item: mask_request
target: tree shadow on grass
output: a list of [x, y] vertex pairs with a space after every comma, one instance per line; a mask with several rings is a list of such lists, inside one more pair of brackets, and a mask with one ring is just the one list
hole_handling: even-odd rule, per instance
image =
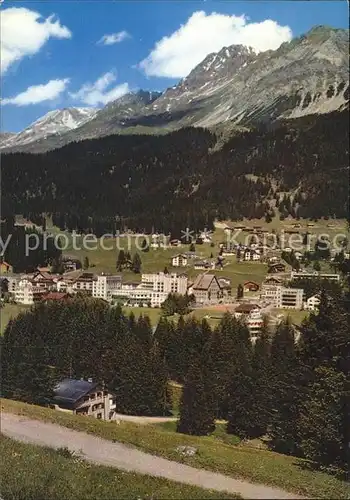
[[295, 459], [292, 465], [295, 465], [301, 469], [306, 470], [312, 472], [319, 472], [327, 474], [334, 477], [339, 480], [348, 482], [350, 478], [349, 472], [345, 470], [333, 466], [329, 466], [323, 465], [313, 461], [303, 458], [294, 457]]

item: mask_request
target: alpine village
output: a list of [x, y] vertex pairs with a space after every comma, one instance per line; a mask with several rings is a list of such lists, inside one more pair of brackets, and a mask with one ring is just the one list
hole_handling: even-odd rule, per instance
[[[21, 130], [0, 134], [1, 170], [1, 251], [0, 258], [1, 370], [0, 499], [5, 500], [203, 499], [250, 498], [350, 498], [350, 251], [348, 217], [349, 173], [349, 89], [348, 30], [321, 25], [269, 48], [256, 49], [238, 37], [200, 58], [174, 86], [161, 91], [128, 90], [105, 98], [103, 79], [77, 92], [87, 108], [69, 107], [52, 110]], [[36, 58], [18, 42], [18, 56], [8, 30], [33, 22], [38, 31], [51, 27], [47, 37], [66, 38], [71, 13], [51, 1], [50, 10], [60, 12], [60, 20], [46, 16], [44, 4], [14, 7], [5, 1], [1, 8], [4, 80], [14, 78]], [[139, 68], [172, 67], [156, 55], [163, 48], [165, 57], [175, 57], [165, 49], [204, 18], [229, 14], [207, 13], [197, 12], [171, 36], [160, 40]], [[135, 39], [123, 31], [97, 42], [99, 52], [118, 47]], [[16, 111], [9, 105], [26, 97], [2, 98], [5, 119]], [[124, 9], [124, 2], [105, 3], [105, 13]], [[94, 92], [101, 92], [99, 106], [92, 105]], [[90, 12], [86, 1], [79, 12]]]

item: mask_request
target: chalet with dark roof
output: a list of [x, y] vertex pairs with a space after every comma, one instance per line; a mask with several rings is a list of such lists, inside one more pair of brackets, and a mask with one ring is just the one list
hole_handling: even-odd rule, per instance
[[235, 313], [237, 313], [240, 315], [248, 315], [252, 313], [252, 312], [256, 312], [260, 310], [261, 308], [259, 305], [250, 303], [242, 303], [235, 309]]
[[54, 390], [54, 396], [52, 401], [52, 405], [56, 410], [67, 411], [77, 415], [88, 416], [103, 420], [113, 420], [115, 417], [115, 401], [114, 396], [107, 391], [102, 385], [91, 380], [81, 380], [66, 378], [57, 384]]
[[258, 291], [260, 287], [259, 284], [253, 281], [246, 281], [243, 286], [245, 292], [256, 292]]

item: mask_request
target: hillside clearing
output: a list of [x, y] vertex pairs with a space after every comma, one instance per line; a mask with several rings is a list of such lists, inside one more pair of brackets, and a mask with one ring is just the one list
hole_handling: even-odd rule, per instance
[[[235, 446], [224, 443], [213, 437], [198, 437], [185, 435], [164, 430], [151, 425], [145, 426], [122, 421], [119, 426], [112, 422], [104, 422], [88, 418], [83, 418], [44, 408], [19, 402], [2, 399], [2, 411], [62, 425], [72, 429], [86, 432], [108, 440], [116, 441], [133, 446], [146, 452], [184, 463], [191, 466], [222, 473], [231, 477], [245, 479], [257, 483], [280, 487], [288, 491], [311, 497], [324, 498], [347, 498], [350, 493], [350, 487], [346, 483], [326, 474], [309, 470], [305, 462], [294, 457], [290, 457], [267, 451], [247, 446]], [[182, 445], [195, 447], [199, 450], [196, 455], [189, 457], [179, 456], [175, 449]]]

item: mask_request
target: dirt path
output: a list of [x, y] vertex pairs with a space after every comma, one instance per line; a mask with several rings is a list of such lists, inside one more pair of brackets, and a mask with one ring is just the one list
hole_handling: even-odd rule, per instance
[[172, 422], [177, 420], [177, 418], [175, 417], [155, 417], [137, 416], [121, 414], [117, 413], [116, 415], [116, 419], [119, 420], [127, 421], [139, 424], [152, 424], [157, 423]]
[[28, 419], [21, 416], [5, 413], [1, 413], [1, 432], [6, 435], [17, 440], [56, 448], [67, 446], [70, 450], [80, 453], [85, 459], [102, 465], [113, 466], [119, 469], [160, 477], [179, 482], [215, 490], [241, 494], [244, 498], [257, 499], [283, 499], [302, 498], [279, 489], [238, 480], [220, 474], [198, 469], [145, 453], [137, 449], [128, 447], [119, 443], [115, 443], [81, 432], [76, 431], [50, 423]]

